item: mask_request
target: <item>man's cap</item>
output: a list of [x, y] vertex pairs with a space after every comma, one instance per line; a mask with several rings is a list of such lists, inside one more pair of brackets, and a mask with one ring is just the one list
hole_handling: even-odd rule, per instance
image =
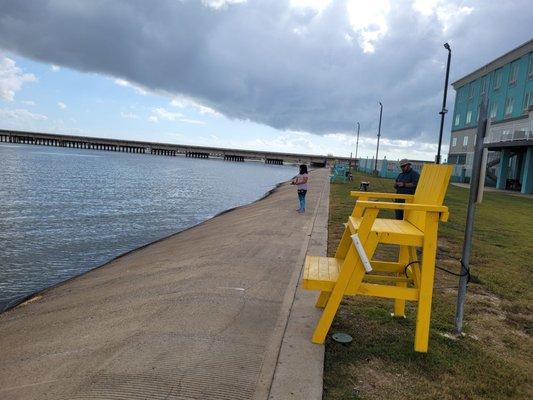
[[399, 166], [401, 167], [405, 165], [409, 165], [407, 164], [411, 165], [411, 162], [407, 159], [403, 159], [399, 161]]

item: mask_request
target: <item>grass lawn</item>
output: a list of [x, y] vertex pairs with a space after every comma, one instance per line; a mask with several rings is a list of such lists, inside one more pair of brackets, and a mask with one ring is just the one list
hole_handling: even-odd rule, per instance
[[[464, 336], [459, 338], [454, 335], [454, 319], [458, 277], [437, 270], [433, 302], [429, 350], [427, 354], [414, 353], [413, 348], [416, 303], [408, 303], [406, 320], [389, 317], [393, 306], [392, 300], [360, 297], [345, 298], [335, 319], [330, 333], [341, 331], [351, 334], [354, 339], [350, 345], [341, 345], [327, 338], [324, 379], [324, 400], [351, 399], [496, 399], [532, 399], [533, 351], [532, 283], [533, 267], [533, 199], [498, 193], [485, 193], [483, 203], [477, 206], [471, 264], [472, 281], [469, 285], [465, 310]], [[468, 189], [450, 186], [445, 202], [450, 209], [450, 221], [439, 225], [439, 247], [437, 265], [458, 272], [463, 240]], [[354, 173], [354, 182], [331, 184], [328, 248], [328, 255], [333, 256], [343, 230], [343, 224], [353, 209], [354, 201], [349, 195], [349, 190], [357, 190], [360, 180], [371, 181], [370, 190], [388, 192], [393, 191], [393, 181]], [[392, 255], [397, 249], [380, 248], [378, 256]]]

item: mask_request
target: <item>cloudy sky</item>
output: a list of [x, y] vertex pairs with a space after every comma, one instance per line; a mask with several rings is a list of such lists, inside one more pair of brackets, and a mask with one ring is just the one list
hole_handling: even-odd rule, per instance
[[[419, 0], [415, 1], [239, 0], [108, 0], [0, 0], [0, 128], [18, 129], [212, 146], [348, 156], [355, 151], [355, 125], [360, 122], [359, 156], [371, 158], [375, 151], [380, 101], [384, 104], [380, 154], [393, 159], [404, 157], [432, 160], [436, 152], [447, 51], [441, 46], [448, 41], [452, 48], [451, 82], [529, 40], [533, 36], [531, 0], [498, 1], [494, 0], [462, 1]], [[447, 118], [444, 143], [449, 141], [451, 111]], [[448, 109], [453, 110], [454, 90], [450, 90]]]

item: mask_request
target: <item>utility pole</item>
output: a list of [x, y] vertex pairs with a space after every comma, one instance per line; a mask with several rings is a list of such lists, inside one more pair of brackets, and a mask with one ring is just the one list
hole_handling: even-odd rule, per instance
[[440, 131], [439, 135], [438, 150], [435, 161], [437, 165], [441, 163], [441, 150], [443, 131], [444, 119], [447, 112], [446, 105], [447, 93], [449, 78], [449, 73], [451, 57], [451, 49], [448, 43], [444, 43], [444, 49], [448, 50], [448, 54], [446, 72], [444, 91], [443, 98], [443, 102], [441, 111], [439, 113], [441, 116]]
[[360, 124], [361, 123], [357, 122], [357, 131], [356, 146], [355, 155], [356, 171], [358, 168], [358, 163], [357, 159], [358, 155], [358, 146], [359, 138]]
[[480, 185], [480, 178], [483, 154], [483, 144], [487, 126], [487, 108], [484, 99], [480, 105], [479, 114], [480, 116], [477, 129], [476, 136], [475, 148], [470, 186], [469, 197], [465, 230], [463, 250], [462, 252], [461, 265], [455, 320], [456, 332], [461, 334], [463, 325], [464, 306], [469, 276], [469, 265], [471, 252], [476, 202]]
[[380, 133], [381, 128], [382, 114], [383, 106], [381, 102], [379, 102], [380, 106], [380, 111], [379, 124], [377, 138], [377, 143], [376, 156], [374, 168], [374, 174], [377, 175], [378, 173], [377, 169], [378, 155], [379, 151]]

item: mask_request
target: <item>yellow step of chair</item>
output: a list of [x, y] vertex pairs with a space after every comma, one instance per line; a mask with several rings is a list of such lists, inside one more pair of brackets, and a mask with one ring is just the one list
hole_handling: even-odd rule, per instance
[[[316, 307], [325, 308], [313, 334], [312, 342], [319, 344], [323, 343], [343, 297], [347, 295], [362, 295], [394, 299], [394, 316], [405, 317], [405, 301], [418, 301], [414, 349], [418, 352], [427, 352], [437, 245], [438, 222], [447, 221], [449, 214], [443, 203], [452, 171], [452, 166], [426, 164], [423, 168], [415, 195], [405, 195], [389, 193], [351, 192], [352, 196], [357, 198], [354, 209], [345, 226], [344, 232], [334, 257], [307, 256], [305, 261], [303, 283], [304, 289], [321, 291]], [[399, 260], [387, 261], [371, 260], [379, 243], [399, 245]], [[404, 220], [377, 218], [379, 211], [385, 209], [393, 210], [398, 209], [404, 210]], [[404, 199], [405, 203], [370, 201], [372, 199]], [[421, 248], [422, 254], [421, 260], [417, 260], [417, 248]]]

